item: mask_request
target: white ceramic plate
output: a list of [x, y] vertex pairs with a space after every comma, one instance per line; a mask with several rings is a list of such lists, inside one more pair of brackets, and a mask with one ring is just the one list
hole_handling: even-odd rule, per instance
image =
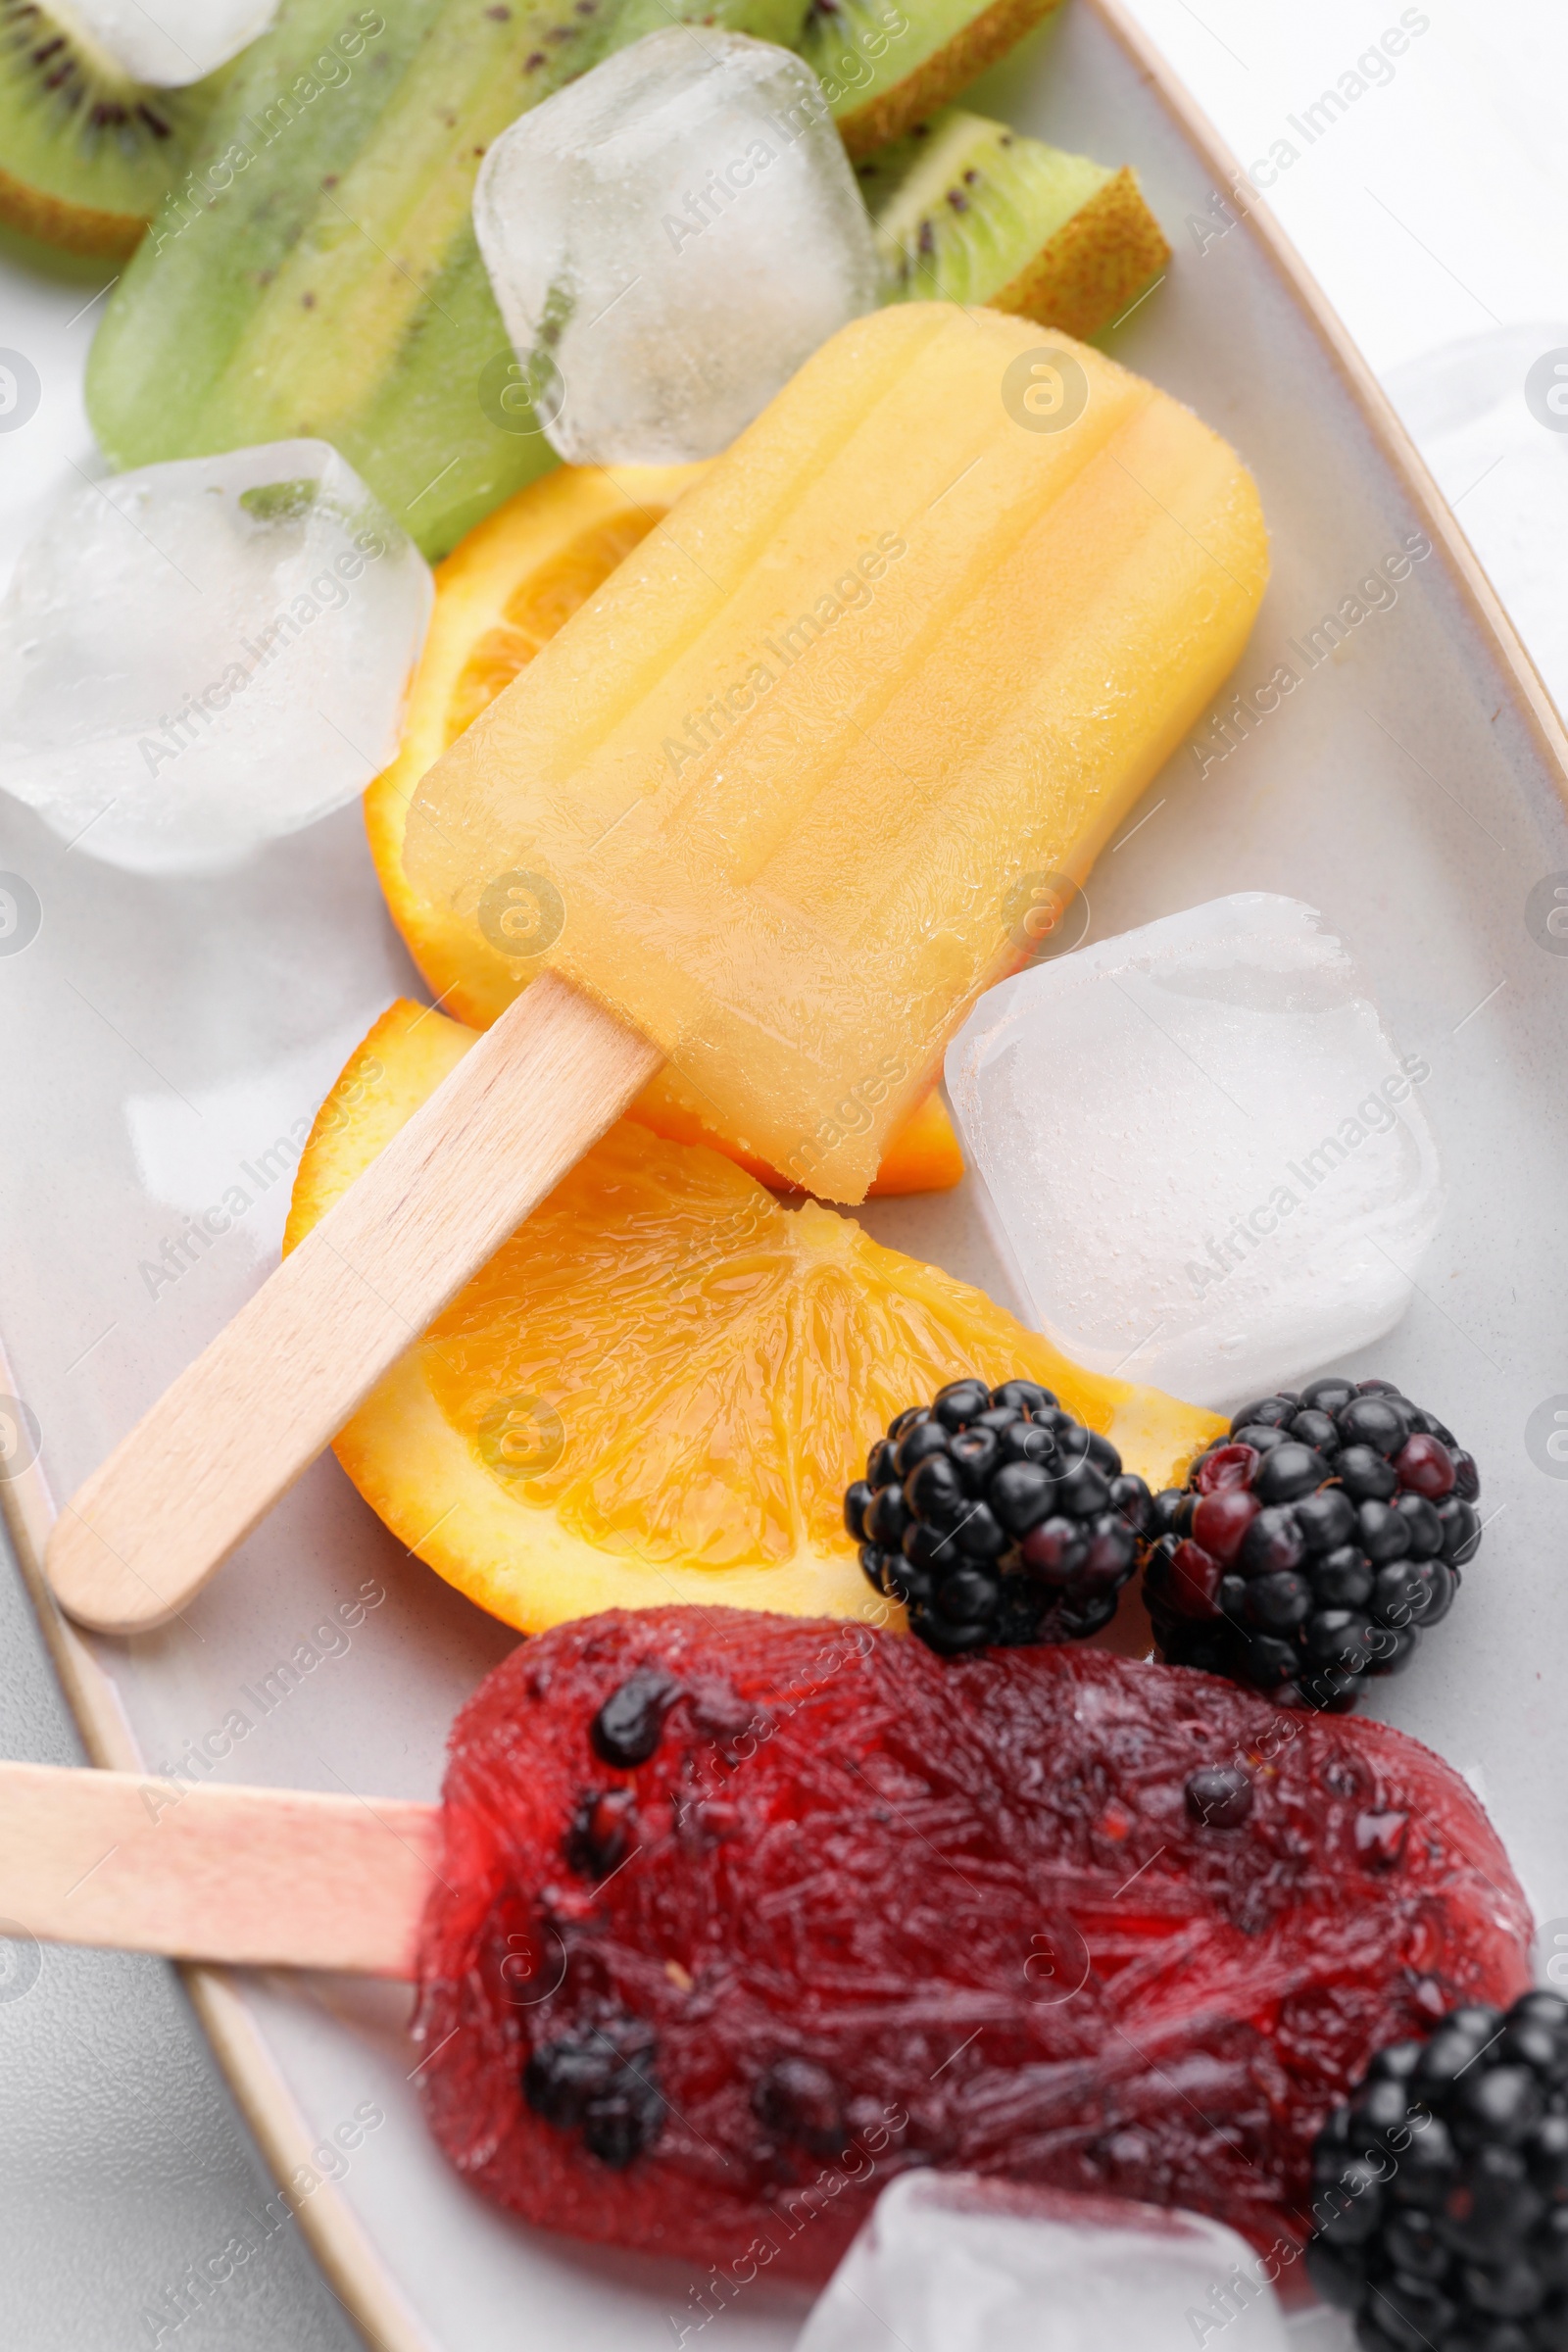
[[[1485, 1794], [1543, 1920], [1568, 1919], [1568, 1719], [1559, 1557], [1568, 1405], [1561, 1224], [1568, 968], [1541, 919], [1568, 860], [1562, 733], [1446, 514], [1312, 289], [1261, 215], [1199, 248], [1188, 221], [1207, 216], [1227, 161], [1120, 21], [1085, 1], [976, 95], [983, 109], [1107, 161], [1133, 160], [1177, 250], [1169, 281], [1121, 326], [1110, 346], [1227, 433], [1256, 471], [1275, 540], [1275, 581], [1235, 686], [1250, 696], [1374, 566], [1423, 533], [1434, 553], [1222, 760], [1178, 754], [1091, 883], [1095, 936], [1240, 888], [1281, 890], [1318, 905], [1354, 949], [1398, 1042], [1433, 1064], [1425, 1099], [1450, 1176], [1450, 1208], [1406, 1323], [1353, 1371], [1389, 1373], [1458, 1427], [1483, 1463], [1489, 1534], [1453, 1619], [1378, 1707], [1460, 1766]], [[24, 952], [0, 956], [0, 1008], [9, 1058], [0, 1163], [7, 1246], [0, 1317], [16, 1387], [42, 1429], [41, 1465], [8, 1489], [22, 1548], [34, 1559], [49, 1513], [259, 1283], [275, 1258], [297, 1141], [349, 1050], [413, 974], [381, 907], [354, 810], [266, 854], [236, 878], [153, 886], [69, 854], [19, 808], [0, 800], [0, 862], [37, 893], [42, 928]], [[423, 1798], [436, 1793], [450, 1716], [513, 1639], [399, 1551], [327, 1458], [172, 1630], [128, 1643], [84, 1643], [51, 1618], [56, 1654], [98, 1760], [166, 1769], [238, 1709], [251, 1725], [216, 1771], [242, 1781]], [[655, 2352], [694, 2323], [693, 2275], [527, 2233], [477, 2202], [426, 2145], [412, 2085], [403, 1993], [339, 1983], [192, 1973], [193, 1989], [242, 2100], [278, 2170], [288, 2172], [368, 2100], [383, 2112], [339, 2180], [306, 2194], [299, 2215], [341, 2296], [382, 2345], [458, 2352]], [[6, 307], [44, 380], [44, 407], [6, 453], [47, 461], [8, 494], [11, 540], [71, 460], [91, 462], [78, 403], [92, 275], [52, 286], [10, 272]], [[865, 1211], [878, 1235], [1009, 1296], [968, 1191]], [[802, 2307], [759, 2282], [701, 2331], [705, 2352], [789, 2343]], [[186, 1222], [237, 1187], [249, 1197], [229, 1233], [178, 1264]], [[350, 1630], [316, 1631], [368, 1588], [374, 1602]]]

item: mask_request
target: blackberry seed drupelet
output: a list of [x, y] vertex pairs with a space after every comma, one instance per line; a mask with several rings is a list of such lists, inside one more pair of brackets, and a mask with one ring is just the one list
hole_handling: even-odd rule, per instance
[[1369, 1679], [1401, 1670], [1426, 1630], [1445, 1618], [1480, 1538], [1477, 1465], [1444, 1425], [1385, 1382], [1329, 1377], [1253, 1402], [1233, 1417], [1230, 1432], [1197, 1459], [1186, 1484], [1155, 1498], [1144, 1592], [1165, 1661], [1205, 1669], [1265, 1690], [1284, 1702], [1347, 1712], [1356, 1704]]
[[948, 1384], [931, 1402], [901, 1412], [870, 1450], [866, 1477], [848, 1489], [844, 1515], [868, 1579], [879, 1593], [906, 1605], [911, 1631], [940, 1654], [956, 1655], [985, 1647], [1086, 1639], [1109, 1622], [1152, 1522], [1151, 1494], [1143, 1479], [1124, 1472], [1115, 1446], [1061, 1406], [1049, 1390], [1027, 1380], [1009, 1380], [993, 1389], [973, 1377]]
[[1320, 2226], [1305, 2258], [1318, 2293], [1354, 2315], [1357, 2344], [1369, 2352], [1568, 2352], [1568, 2000], [1544, 1990], [1526, 1994], [1505, 2013], [1482, 2006], [1453, 2011], [1425, 2042], [1403, 2041], [1381, 2050], [1347, 2106], [1335, 2111], [1315, 2144], [1313, 2213]]

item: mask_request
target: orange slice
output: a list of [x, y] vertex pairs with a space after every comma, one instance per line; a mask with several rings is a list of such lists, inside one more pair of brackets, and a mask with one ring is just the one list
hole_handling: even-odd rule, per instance
[[[466, 1023], [486, 1028], [529, 981], [529, 965], [504, 956], [446, 908], [420, 898], [404, 873], [402, 854], [409, 802], [425, 771], [709, 467], [692, 465], [666, 467], [560, 468], [527, 486], [472, 531], [436, 570], [436, 602], [424, 651], [414, 680], [399, 757], [368, 788], [364, 808], [372, 858], [394, 921], [437, 1002]], [[885, 1196], [952, 1188], [963, 1174], [961, 1152], [941, 1099], [932, 1094], [890, 1144], [871, 1194]], [[639, 1096], [631, 1116], [679, 1142], [700, 1141], [727, 1152], [774, 1189], [791, 1189], [780, 1176], [710, 1124], [696, 1095], [665, 1070]]]
[[[855, 1221], [812, 1202], [788, 1208], [729, 1158], [622, 1120], [495, 1255], [342, 1431], [334, 1448], [348, 1475], [400, 1541], [480, 1606], [524, 1632], [608, 1608], [699, 1602], [884, 1621], [889, 1606], [866, 1586], [840, 1516], [843, 1493], [891, 1415], [962, 1373], [1038, 1378], [1121, 1448], [1125, 1462], [1156, 1487], [1170, 1483], [1223, 1423], [1158, 1393], [1082, 1372], [975, 1289], [873, 1242]], [[369, 1031], [321, 1107], [298, 1169], [284, 1250], [296, 1245], [476, 1040], [476, 1031], [402, 1000]]]

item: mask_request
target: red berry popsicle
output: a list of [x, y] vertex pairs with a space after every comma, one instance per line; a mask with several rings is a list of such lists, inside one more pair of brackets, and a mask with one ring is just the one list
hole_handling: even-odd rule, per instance
[[1528, 1914], [1499, 1843], [1469, 1788], [1432, 1753], [1387, 1727], [1290, 1713], [1211, 1677], [1061, 1646], [955, 1663], [869, 1628], [672, 1609], [570, 1623], [523, 1646], [491, 1675], [456, 1723], [446, 1793], [444, 1880], [427, 1908], [419, 1951], [426, 2112], [440, 2144], [474, 2184], [532, 2223], [717, 2264], [750, 2258], [815, 2280], [832, 2269], [880, 2185], [910, 2165], [957, 2167], [1210, 2211], [1263, 2244], [1303, 2235], [1313, 2132], [1372, 2053], [1462, 2001], [1505, 2002], [1527, 1985]]
[[1265, 2248], [1308, 2235], [1312, 2139], [1377, 2051], [1468, 2003], [1507, 2004], [1528, 1985], [1529, 1914], [1496, 1836], [1467, 1786], [1418, 1742], [1374, 1722], [1291, 1712], [1217, 1677], [1049, 1645], [948, 1663], [914, 1641], [855, 1625], [677, 1608], [575, 1621], [526, 1642], [488, 1677], [457, 1720], [441, 1809], [213, 1787], [176, 1792], [156, 1822], [134, 1777], [0, 1765], [0, 1913], [38, 1934], [209, 1957], [416, 1973], [425, 2114], [440, 2146], [476, 2188], [533, 2225], [628, 2247], [818, 2279], [830, 2273], [878, 2189], [900, 2171], [932, 2164], [1215, 2213]]

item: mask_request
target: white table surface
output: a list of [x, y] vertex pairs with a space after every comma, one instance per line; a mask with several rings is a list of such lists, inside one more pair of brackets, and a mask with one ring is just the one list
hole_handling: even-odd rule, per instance
[[[1555, 550], [1568, 533], [1568, 434], [1549, 433], [1526, 408], [1523, 378], [1535, 358], [1568, 344], [1568, 19], [1560, 0], [1494, 0], [1481, 13], [1434, 0], [1407, 14], [1397, 0], [1320, 0], [1311, 11], [1271, 0], [1130, 0], [1133, 8], [1245, 164], [1267, 158], [1281, 139], [1296, 147], [1269, 198], [1422, 444], [1560, 702], [1568, 702], [1568, 625]], [[214, 2215], [267, 2192], [265, 2177], [171, 1973], [155, 1962], [49, 1951], [22, 1999], [0, 1996], [0, 2337], [25, 2352], [149, 2352], [186, 2264], [209, 2252]], [[161, 2336], [179, 2352], [339, 2352], [358, 2339], [303, 2251], [284, 2231], [253, 2270], [247, 2292]], [[67, 1761], [77, 1748], [20, 1591], [0, 1572], [0, 1752]], [[86, 455], [86, 425], [70, 400], [51, 404], [38, 432], [0, 447], [0, 580], [67, 457]], [[1292, 127], [1400, 17], [1429, 19], [1386, 81], [1369, 87], [1309, 144]], [[29, 310], [59, 292], [29, 283], [24, 248], [0, 239], [0, 343], [26, 349]], [[1199, 256], [1202, 229], [1168, 221], [1178, 252]], [[104, 272], [74, 266], [85, 305]]]

